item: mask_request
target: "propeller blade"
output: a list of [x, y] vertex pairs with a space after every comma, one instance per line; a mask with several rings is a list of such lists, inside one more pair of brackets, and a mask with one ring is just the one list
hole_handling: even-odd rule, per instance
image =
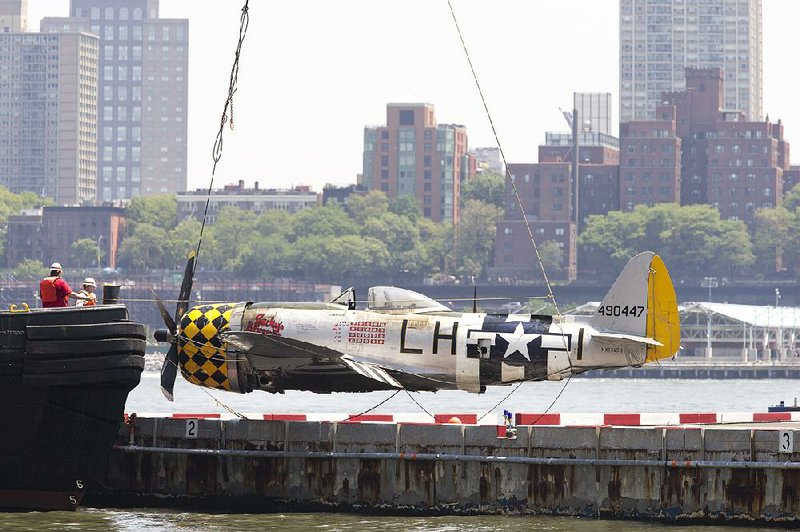
[[186, 266], [179, 294], [174, 322], [179, 323], [183, 315], [187, 310], [192, 288], [195, 262], [196, 258], [196, 254], [193, 250], [189, 255]]
[[177, 333], [177, 328], [176, 323], [172, 316], [169, 313], [162, 301], [153, 289], [151, 291], [154, 297], [160, 313], [163, 320], [167, 328], [173, 336]]
[[170, 347], [162, 366], [161, 377], [161, 389], [163, 394], [170, 402], [174, 401], [174, 394], [173, 396], [174, 384], [176, 379], [179, 361], [177, 350], [177, 346], [174, 342]]

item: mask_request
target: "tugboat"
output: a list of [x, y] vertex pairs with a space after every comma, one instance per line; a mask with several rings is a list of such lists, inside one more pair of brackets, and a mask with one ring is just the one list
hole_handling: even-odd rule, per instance
[[786, 405], [782, 399], [778, 405], [768, 406], [768, 412], [800, 412], [800, 405], [798, 405], [797, 398], [794, 398], [794, 405]]
[[94, 306], [40, 309], [12, 308], [0, 313], [0, 510], [71, 510], [79, 505], [88, 486], [103, 478], [116, 435], [123, 420], [125, 403], [129, 392], [138, 384], [144, 367], [145, 327], [129, 320], [126, 307], [117, 303]]

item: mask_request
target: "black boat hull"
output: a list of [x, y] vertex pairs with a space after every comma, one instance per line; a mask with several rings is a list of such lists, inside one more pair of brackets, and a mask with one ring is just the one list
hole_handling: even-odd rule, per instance
[[100, 306], [92, 308], [51, 309], [19, 313], [0, 312], [0, 454], [0, 509], [73, 510], [80, 502], [86, 487], [103, 478], [111, 449], [123, 418], [127, 394], [138, 384], [144, 365], [145, 331], [143, 326], [127, 320], [127, 310], [122, 306]]

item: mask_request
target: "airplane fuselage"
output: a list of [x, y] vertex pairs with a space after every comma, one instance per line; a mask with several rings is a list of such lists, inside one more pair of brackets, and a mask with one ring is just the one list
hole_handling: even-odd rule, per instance
[[[568, 375], [595, 368], [639, 365], [645, 361], [646, 347], [639, 344], [614, 343], [603, 339], [593, 339], [594, 330], [584, 316], [544, 316], [525, 314], [447, 313], [391, 313], [341, 308], [284, 308], [262, 303], [234, 305], [230, 317], [228, 331], [243, 331], [271, 337], [297, 340], [343, 354], [357, 362], [375, 365], [448, 383], [458, 388], [477, 392], [487, 385], [510, 383], [523, 380], [556, 380]], [[303, 362], [294, 357], [290, 361], [269, 352], [261, 356], [249, 352], [247, 357], [258, 370], [292, 369]]]

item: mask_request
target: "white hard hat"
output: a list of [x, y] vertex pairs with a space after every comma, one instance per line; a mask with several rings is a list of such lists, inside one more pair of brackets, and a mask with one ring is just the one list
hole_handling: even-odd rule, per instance
[[59, 262], [55, 262], [51, 265], [50, 269], [53, 270], [62, 270], [61, 264]]
[[85, 286], [86, 285], [92, 286], [96, 287], [96, 283], [94, 279], [92, 277], [88, 277], [84, 279], [82, 284]]

